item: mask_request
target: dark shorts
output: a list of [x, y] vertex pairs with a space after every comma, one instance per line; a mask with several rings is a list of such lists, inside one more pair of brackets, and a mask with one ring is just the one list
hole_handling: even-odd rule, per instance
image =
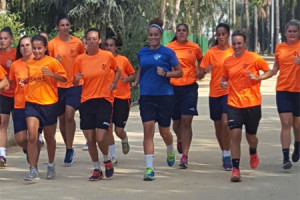
[[73, 86], [75, 87], [65, 88], [58, 88], [58, 107], [57, 112], [58, 110], [58, 116], [64, 114], [66, 105], [73, 107], [75, 110], [79, 109], [80, 105], [82, 89], [82, 86]]
[[198, 85], [199, 84], [195, 83], [191, 85], [181, 86], [174, 86], [174, 95], [175, 103], [173, 111], [172, 118], [174, 120], [180, 120], [182, 115], [190, 115], [195, 116], [193, 115], [198, 115], [197, 107], [198, 97]]
[[39, 120], [40, 124], [40, 128], [42, 128], [45, 126], [49, 126], [54, 124], [57, 123], [57, 105], [56, 103], [51, 105], [41, 105], [28, 102], [26, 102], [25, 107], [25, 117], [35, 117]]
[[172, 112], [174, 105], [174, 96], [172, 95], [168, 95], [164, 96], [140, 96], [139, 102], [140, 108], [140, 115], [142, 119], [142, 122], [153, 121], [154, 121], [158, 122], [159, 126], [164, 127], [169, 127], [171, 123]]
[[9, 97], [2, 95], [0, 95], [0, 112], [1, 114], [5, 114], [10, 115], [10, 112], [12, 112], [14, 108], [14, 99], [13, 97]]
[[21, 131], [27, 130], [27, 126], [25, 116], [25, 109], [14, 109], [13, 112], [13, 116], [12, 114], [13, 120], [14, 132], [15, 134]]
[[120, 99], [116, 98], [114, 99], [113, 110], [113, 116], [112, 121], [115, 125], [117, 127], [124, 128], [126, 125], [127, 120], [129, 116], [130, 104], [130, 99]]
[[293, 116], [299, 117], [300, 115], [300, 92], [295, 92], [281, 91], [277, 91], [276, 94], [276, 100], [278, 113], [293, 113]]
[[216, 97], [209, 97], [209, 102], [210, 116], [211, 120], [216, 121], [221, 120], [222, 114], [227, 113], [228, 105], [227, 103], [228, 95], [222, 95], [224, 96]]
[[110, 125], [112, 116], [112, 105], [110, 102], [103, 98], [98, 98], [94, 99], [91, 99], [82, 103], [81, 103], [79, 111], [80, 113], [80, 128], [83, 130], [89, 130], [99, 128], [97, 129], [102, 129], [109, 130]]
[[242, 126], [245, 125], [246, 131], [246, 133], [253, 135], [255, 135], [257, 133], [259, 122], [261, 118], [261, 105], [247, 108], [236, 108], [229, 106], [228, 107], [228, 123], [230, 130], [237, 128], [242, 129]]

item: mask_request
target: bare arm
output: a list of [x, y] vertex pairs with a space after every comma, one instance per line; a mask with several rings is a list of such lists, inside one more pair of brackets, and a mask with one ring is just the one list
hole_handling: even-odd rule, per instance
[[58, 81], [63, 82], [67, 82], [67, 79], [64, 77], [58, 74], [56, 74], [49, 70], [48, 68], [44, 67], [43, 66], [42, 71], [43, 75], [45, 76], [49, 76], [53, 78]]
[[123, 81], [121, 82], [129, 82], [129, 83], [133, 81], [135, 78], [135, 74], [131, 74], [127, 77], [122, 77], [121, 75], [120, 79]]
[[9, 87], [9, 82], [6, 76], [4, 76], [0, 81], [0, 92], [1, 92], [8, 89]]
[[226, 77], [222, 77], [220, 84], [221, 88], [225, 90], [228, 88], [228, 78]]
[[179, 78], [183, 76], [183, 73], [180, 65], [176, 65], [178, 66], [173, 67], [173, 70], [169, 72], [165, 72], [163, 68], [159, 67], [157, 67], [157, 71], [158, 75], [168, 78]]
[[273, 70], [267, 70], [267, 71], [260, 75], [256, 76], [252, 73], [250, 72], [248, 75], [249, 78], [253, 80], [257, 80], [258, 81], [267, 79], [273, 76]]
[[113, 90], [117, 89], [116, 88], [117, 83], [120, 77], [120, 73], [121, 75], [119, 67], [117, 67], [115, 72], [115, 76], [113, 81], [111, 85], [110, 84], [110, 89]]
[[133, 89], [137, 87], [140, 81], [140, 79], [141, 67], [138, 67], [138, 69], [135, 76], [135, 81], [131, 83], [133, 84], [131, 84]]

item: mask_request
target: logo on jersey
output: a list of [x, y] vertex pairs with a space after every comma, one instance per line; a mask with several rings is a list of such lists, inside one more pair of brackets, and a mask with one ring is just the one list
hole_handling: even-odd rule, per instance
[[104, 70], [106, 68], [106, 64], [102, 64], [101, 68]]
[[161, 54], [154, 54], [154, 59], [157, 60], [161, 58]]

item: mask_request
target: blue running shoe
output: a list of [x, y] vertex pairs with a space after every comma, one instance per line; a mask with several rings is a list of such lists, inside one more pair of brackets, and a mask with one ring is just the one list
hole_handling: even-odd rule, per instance
[[70, 167], [74, 162], [75, 153], [74, 149], [67, 149], [65, 156], [64, 162], [64, 166], [66, 167]]
[[112, 160], [107, 160], [109, 161], [104, 162], [105, 170], [105, 175], [107, 178], [111, 178], [113, 176], [114, 170], [113, 165], [111, 161]]
[[144, 179], [143, 177], [144, 181], [151, 181], [155, 179], [154, 172], [151, 168], [147, 168], [144, 174]]
[[224, 170], [229, 171], [233, 170], [232, 169], [232, 165], [231, 158], [230, 156], [227, 156], [223, 157], [223, 166]]
[[6, 158], [4, 156], [0, 156], [0, 167], [6, 167]]
[[167, 155], [167, 162], [168, 166], [172, 167], [174, 165], [175, 161], [175, 152], [173, 151], [172, 153]]

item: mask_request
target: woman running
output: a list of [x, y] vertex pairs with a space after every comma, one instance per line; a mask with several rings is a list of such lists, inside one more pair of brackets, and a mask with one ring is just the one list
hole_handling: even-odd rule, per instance
[[[259, 159], [257, 155], [257, 151], [258, 139], [256, 135], [257, 133], [259, 122], [261, 118], [261, 105], [260, 82], [272, 76], [272, 72], [268, 67], [268, 63], [255, 53], [246, 50], [246, 35], [241, 31], [235, 31], [232, 35], [232, 45], [234, 52], [234, 54], [226, 59], [224, 63], [224, 67], [223, 76], [220, 84], [223, 89], [228, 89], [228, 124], [230, 129], [231, 139], [231, 143], [230, 147], [232, 158], [232, 163], [233, 167], [231, 179], [232, 182], [239, 182], [241, 177], [239, 167], [241, 150], [240, 150], [242, 130], [242, 126], [245, 125], [246, 133], [246, 138], [249, 145], [250, 163], [251, 168], [256, 169], [259, 164]], [[264, 73], [260, 75], [258, 71], [263, 71]]]
[[[13, 110], [14, 106], [14, 87], [12, 86], [2, 91], [0, 95], [0, 167], [5, 167], [6, 165], [6, 155], [7, 135], [7, 131], [9, 120], [10, 114]], [[16, 49], [12, 48], [13, 36], [12, 32], [10, 28], [11, 27], [4, 27], [0, 32], [0, 65], [5, 69], [7, 78], [8, 79], [10, 72], [10, 68], [13, 61], [15, 61], [16, 57]]]
[[28, 78], [20, 81], [20, 85], [23, 86], [28, 82], [28, 89], [25, 97], [26, 101], [25, 108], [25, 112], [26, 122], [29, 134], [27, 148], [30, 167], [30, 173], [25, 177], [25, 181], [34, 181], [39, 179], [37, 168], [38, 158], [38, 141], [39, 127], [43, 128], [45, 138], [47, 145], [48, 156], [47, 179], [55, 179], [55, 165], [54, 161], [56, 148], [56, 142], [55, 137], [57, 118], [57, 103], [58, 99], [57, 88], [57, 81], [63, 82], [67, 82], [67, 75], [62, 65], [55, 59], [47, 55], [47, 42], [46, 38], [40, 35], [35, 35], [32, 39], [32, 45], [34, 58], [27, 61], [28, 74]]
[[108, 153], [108, 143], [106, 138], [109, 133], [108, 131], [110, 126], [112, 113], [113, 95], [112, 91], [116, 88], [117, 82], [120, 76], [120, 70], [118, 69], [116, 61], [111, 53], [107, 51], [99, 49], [99, 45], [101, 41], [99, 29], [91, 28], [86, 32], [87, 54], [80, 55], [76, 60], [74, 66], [74, 78], [73, 82], [76, 87], [82, 79], [83, 81], [80, 110], [80, 126], [88, 140], [88, 150], [94, 166], [94, 170], [92, 176], [88, 179], [91, 181], [97, 181], [103, 179], [103, 174], [100, 165], [98, 154], [97, 145], [98, 145], [103, 156], [106, 177], [109, 178], [113, 176], [114, 171], [110, 157]]
[[204, 77], [205, 74], [211, 72], [209, 103], [210, 117], [214, 122], [215, 132], [220, 148], [222, 152], [222, 156], [223, 166], [224, 170], [231, 170], [232, 168], [231, 158], [229, 148], [230, 150], [230, 132], [227, 121], [227, 98], [228, 90], [223, 90], [220, 86], [220, 82], [222, 77], [223, 69], [223, 64], [225, 59], [233, 54], [233, 50], [228, 41], [230, 34], [230, 28], [227, 24], [221, 23], [216, 27], [216, 33], [217, 41], [215, 46], [207, 51], [201, 63], [200, 77]]
[[299, 39], [300, 35], [300, 24], [296, 20], [292, 20], [286, 24], [285, 29], [285, 33], [287, 40], [281, 43], [276, 46], [275, 57], [274, 70], [276, 74], [279, 69], [280, 73], [277, 80], [276, 93], [276, 97], [277, 107], [281, 123], [281, 141], [283, 156], [283, 169], [289, 169], [292, 167], [292, 163], [289, 157], [289, 152], [291, 141], [291, 130], [293, 127], [295, 143], [294, 144], [294, 150], [292, 156], [292, 162], [299, 162], [300, 146], [300, 43]]
[[155, 122], [158, 122], [160, 135], [161, 135], [167, 147], [167, 163], [169, 166], [173, 166], [175, 162], [175, 153], [173, 149], [173, 138], [170, 129], [171, 117], [174, 104], [174, 94], [172, 85], [170, 83], [170, 78], [178, 78], [182, 76], [182, 71], [175, 53], [171, 49], [161, 45], [160, 43], [163, 31], [162, 28], [162, 20], [158, 19], [153, 19], [150, 23], [148, 29], [148, 38], [149, 46], [143, 48], [138, 52], [139, 64], [140, 66], [137, 71], [136, 80], [131, 84], [135, 88], [140, 82], [140, 97], [139, 101], [140, 109], [140, 114], [142, 119], [144, 131], [144, 142], [143, 140], [145, 163], [146, 161], [146, 170], [144, 174], [144, 180], [155, 180], [153, 164], [154, 156], [154, 142], [153, 142], [155, 131]]
[[26, 62], [33, 57], [31, 41], [31, 38], [25, 35], [19, 41], [17, 48], [17, 53], [16, 58], [17, 60], [12, 63], [9, 77], [11, 85], [15, 85], [14, 104], [13, 117], [13, 121], [15, 137], [16, 144], [22, 148], [25, 154], [27, 154], [27, 127], [25, 117], [25, 96], [27, 92], [28, 86], [27, 84], [22, 88], [19, 84], [20, 81], [26, 79], [28, 76], [28, 69], [26, 65]]
[[[116, 87], [116, 90], [113, 91], [114, 98], [112, 123], [115, 125], [115, 132], [117, 136], [121, 139], [121, 142], [123, 154], [127, 154], [129, 152], [130, 148], [126, 131], [124, 129], [126, 125], [127, 120], [129, 116], [130, 104], [131, 95], [130, 88], [130, 82], [134, 81], [135, 75], [135, 71], [128, 59], [124, 56], [117, 53], [118, 47], [116, 38], [107, 38], [106, 41], [106, 47], [114, 56], [121, 73], [121, 75]], [[109, 152], [112, 159], [113, 164], [116, 165], [117, 161], [115, 149], [115, 143], [113, 135], [113, 125], [111, 125], [109, 141]]]
[[172, 42], [167, 45], [166, 46], [174, 50], [182, 68], [183, 73], [183, 77], [178, 79], [171, 79], [171, 84], [174, 86], [175, 104], [172, 116], [173, 122], [173, 129], [177, 137], [177, 148], [179, 153], [183, 153], [179, 165], [181, 169], [186, 169], [188, 166], [188, 154], [190, 147], [192, 139], [192, 124], [193, 116], [198, 115], [197, 109], [198, 93], [198, 85], [196, 82], [199, 77], [200, 69], [200, 65], [203, 55], [201, 49], [198, 44], [193, 43], [187, 40], [189, 30], [187, 24], [179, 24], [176, 28], [176, 33], [175, 37]]
[[73, 74], [75, 58], [79, 55], [85, 52], [84, 47], [80, 39], [69, 34], [71, 26], [69, 19], [64, 15], [62, 15], [58, 18], [56, 27], [59, 33], [60, 34], [49, 42], [49, 55], [57, 59], [63, 66], [67, 74], [67, 82], [58, 82], [58, 93], [59, 99], [58, 103], [59, 125], [62, 136], [66, 145], [66, 151], [64, 161], [64, 166], [68, 167], [72, 165], [74, 161], [75, 152], [73, 148], [73, 144], [75, 133], [76, 127], [76, 123], [74, 119], [76, 109], [79, 109], [80, 103], [80, 98], [82, 87], [82, 81], [78, 86], [74, 86], [72, 82], [73, 80]]

